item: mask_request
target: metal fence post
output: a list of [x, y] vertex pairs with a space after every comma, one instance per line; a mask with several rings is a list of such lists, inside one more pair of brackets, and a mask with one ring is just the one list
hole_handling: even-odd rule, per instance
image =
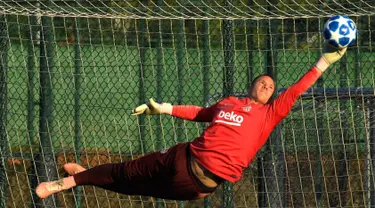
[[[38, 176], [41, 181], [50, 180], [55, 180], [58, 178], [54, 156], [52, 135], [53, 131], [53, 114], [52, 116], [53, 109], [52, 78], [53, 74], [52, 74], [54, 67], [54, 44], [52, 17], [41, 17], [41, 36], [40, 49], [40, 106], [39, 131], [41, 151], [36, 158], [36, 163]], [[57, 206], [56, 195], [43, 200], [45, 206]]]
[[6, 171], [6, 160], [8, 156], [8, 144], [6, 132], [7, 118], [7, 85], [8, 63], [8, 43], [7, 34], [8, 32], [6, 23], [6, 19], [5, 15], [0, 15], [0, 49], [1, 47], [0, 54], [0, 196], [3, 200], [0, 201], [0, 208], [6, 208], [7, 191], [8, 187], [7, 188]]
[[[202, 52], [202, 59], [203, 87], [203, 105], [207, 105], [209, 101], [209, 84], [210, 64], [210, 55], [209, 34], [209, 23], [208, 19], [203, 21], [202, 30], [203, 35], [202, 38], [203, 49]], [[205, 197], [204, 200], [204, 208], [208, 208], [212, 207], [211, 202], [212, 201], [210, 197]]]
[[[223, 39], [224, 60], [223, 75], [223, 97], [229, 96], [233, 94], [234, 80], [234, 69], [235, 53], [234, 42], [233, 21], [231, 20], [223, 20], [223, 35], [222, 33]], [[229, 208], [234, 207], [234, 197], [233, 184], [227, 181], [223, 182], [223, 204], [225, 208]]]
[[[74, 147], [76, 155], [76, 163], [81, 163], [81, 152], [83, 147], [81, 137], [81, 126], [80, 128], [81, 120], [81, 110], [80, 106], [81, 96], [81, 72], [82, 62], [81, 58], [80, 37], [80, 18], [75, 18], [74, 21], [74, 55], [75, 59], [74, 64], [75, 68], [74, 75], [74, 85], [75, 89], [74, 94]], [[75, 204], [77, 208], [82, 207], [82, 187], [76, 187], [74, 190]]]
[[[37, 25], [36, 16], [29, 16], [29, 26], [28, 35], [29, 39], [28, 44], [27, 74], [28, 75], [27, 96], [27, 126], [29, 143], [34, 147], [39, 144], [35, 144], [34, 137], [36, 136], [34, 127], [35, 115], [35, 103], [36, 101], [34, 96], [35, 94], [35, 82], [36, 62], [35, 64], [36, 56], [35, 45], [38, 44], [37, 33], [41, 27]], [[31, 189], [35, 189], [38, 181], [36, 173], [36, 165], [34, 161], [31, 167], [29, 179]], [[33, 208], [34, 201], [37, 201], [38, 199], [34, 191], [31, 199], [33, 203], [29, 206]], [[34, 158], [31, 160], [35, 161]]]
[[[147, 20], [135, 20], [138, 27], [137, 31], [140, 31], [137, 35], [137, 39], [139, 51], [139, 82], [139, 104], [140, 104], [144, 103], [146, 98], [145, 93], [146, 95], [145, 88], [145, 80], [146, 78], [144, 72], [145, 74], [146, 60], [146, 51], [145, 46], [146, 42], [145, 31], [145, 21]], [[144, 153], [147, 151], [147, 147], [145, 139], [145, 116], [138, 116], [139, 125], [140, 131], [140, 151], [141, 152], [137, 151], [137, 154]]]

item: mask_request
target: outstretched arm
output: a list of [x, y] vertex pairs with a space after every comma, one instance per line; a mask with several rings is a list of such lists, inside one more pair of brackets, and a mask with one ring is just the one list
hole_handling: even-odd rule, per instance
[[132, 115], [137, 115], [144, 114], [149, 115], [162, 114], [166, 114], [174, 116], [182, 119], [200, 122], [209, 122], [213, 119], [215, 111], [217, 105], [216, 104], [212, 106], [205, 108], [199, 106], [189, 105], [175, 105], [173, 106], [169, 103], [157, 103], [151, 98], [148, 103], [143, 104], [139, 106], [132, 110]]
[[190, 105], [177, 105], [173, 106], [173, 109], [171, 115], [182, 119], [200, 122], [211, 122], [215, 114], [217, 104], [216, 104], [209, 107], [204, 108], [202, 107]]
[[313, 85], [316, 81], [329, 66], [340, 59], [345, 53], [347, 48], [339, 49], [332, 46], [325, 42], [323, 50], [323, 53], [319, 60], [316, 63], [301, 79], [291, 86], [278, 97], [271, 105], [271, 110], [274, 111], [270, 115], [276, 124], [287, 115], [290, 111], [292, 107], [301, 94], [305, 92], [309, 88]]

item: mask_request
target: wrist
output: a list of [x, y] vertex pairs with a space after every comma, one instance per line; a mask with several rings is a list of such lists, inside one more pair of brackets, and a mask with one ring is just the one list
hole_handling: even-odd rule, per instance
[[322, 57], [315, 63], [315, 66], [322, 72], [323, 72], [331, 65], [324, 59], [326, 58]]
[[171, 115], [172, 113], [173, 106], [169, 103], [162, 103], [160, 107], [161, 114], [166, 114]]

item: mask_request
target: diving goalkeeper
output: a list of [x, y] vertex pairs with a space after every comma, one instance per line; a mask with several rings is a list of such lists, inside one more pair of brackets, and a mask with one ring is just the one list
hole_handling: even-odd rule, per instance
[[248, 90], [248, 97], [243, 99], [232, 97], [225, 98], [213, 105], [205, 108], [188, 105], [172, 105], [168, 103], [157, 103], [151, 99], [147, 103], [133, 109], [132, 115], [145, 114], [149, 115], [158, 114], [168, 114], [183, 119], [199, 122], [211, 122], [199, 137], [190, 142], [178, 144], [168, 149], [154, 152], [137, 159], [121, 163], [104, 164], [88, 169], [74, 163], [65, 164], [64, 168], [71, 176], [55, 181], [40, 183], [36, 189], [37, 195], [41, 198], [45, 198], [55, 193], [81, 185], [91, 185], [123, 194], [130, 195], [140, 195], [175, 200], [193, 200], [202, 198], [210, 194], [225, 180], [235, 182], [241, 178], [243, 169], [247, 167], [257, 152], [264, 144], [275, 127], [290, 111], [293, 105], [302, 93], [312, 86], [321, 75], [331, 64], [339, 60], [346, 53], [346, 48], [342, 49], [333, 48], [325, 42], [322, 56], [306, 74], [274, 100], [270, 100], [275, 90], [275, 83], [269, 75], [262, 75], [254, 79]]

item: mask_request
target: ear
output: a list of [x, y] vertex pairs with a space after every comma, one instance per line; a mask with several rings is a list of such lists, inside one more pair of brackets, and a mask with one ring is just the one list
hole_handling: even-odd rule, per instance
[[249, 84], [247, 91], [248, 95], [250, 95], [252, 90], [252, 86], [250, 85]]
[[248, 85], [248, 89], [247, 87], [248, 91], [250, 91], [252, 89], [253, 85], [252, 86], [250, 82]]

